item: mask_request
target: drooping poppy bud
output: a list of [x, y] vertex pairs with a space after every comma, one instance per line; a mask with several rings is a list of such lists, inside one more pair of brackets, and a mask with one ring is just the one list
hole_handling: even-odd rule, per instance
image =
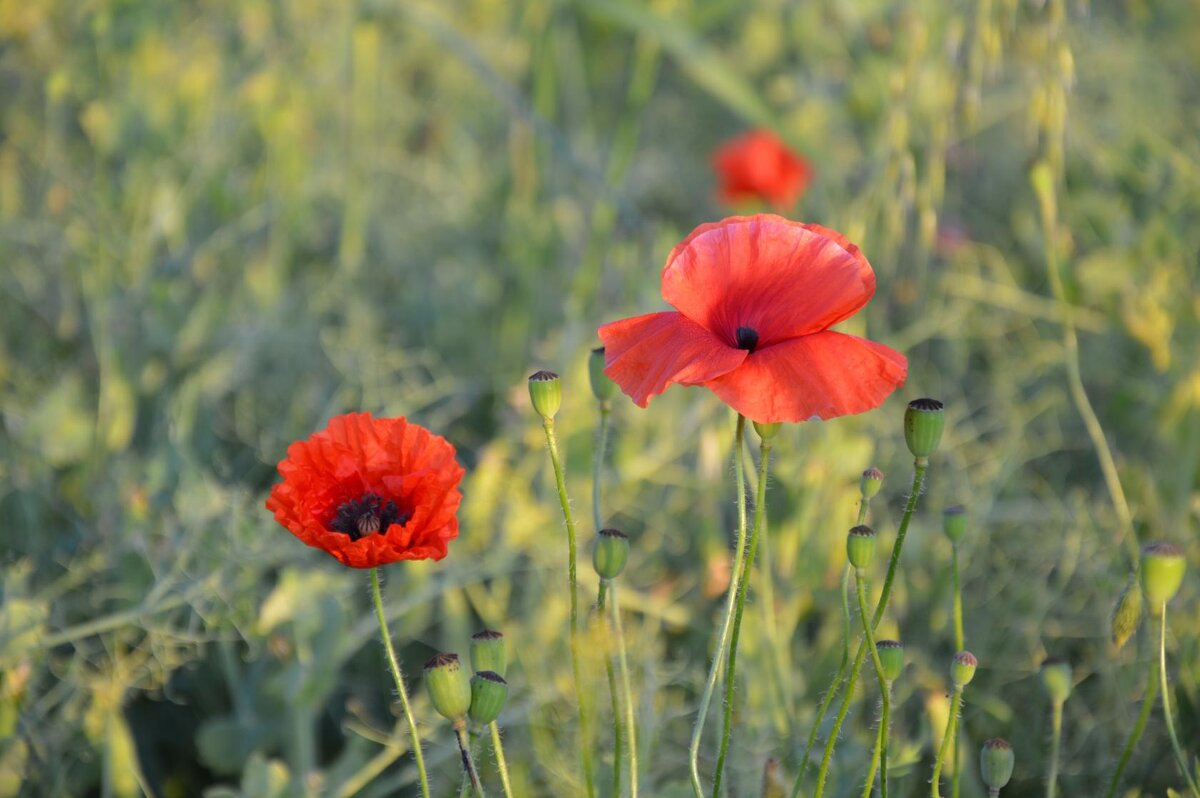
[[457, 653], [440, 653], [425, 663], [424, 668], [426, 686], [435, 710], [450, 721], [459, 721], [466, 716], [471, 706], [472, 690], [469, 677], [462, 668]]
[[970, 683], [975, 674], [977, 666], [977, 660], [975, 656], [968, 651], [960, 651], [955, 656], [953, 660], [951, 672], [953, 684], [960, 689]]
[[551, 371], [539, 370], [530, 376], [528, 380], [529, 391], [532, 405], [535, 411], [545, 419], [553, 419], [561, 407], [562, 399], [562, 387], [559, 375]]
[[960, 504], [943, 509], [943, 533], [953, 544], [958, 544], [965, 535], [968, 527], [966, 508]]
[[1042, 664], [1040, 672], [1043, 687], [1053, 703], [1060, 704], [1065, 702], [1070, 695], [1072, 688], [1072, 670], [1070, 664], [1062, 658], [1047, 658]]
[[1180, 548], [1168, 542], [1158, 542], [1147, 545], [1142, 549], [1141, 562], [1141, 583], [1152, 612], [1157, 615], [1161, 606], [1174, 597], [1181, 585], [1186, 568], [1186, 561]]
[[909, 403], [904, 417], [904, 431], [907, 446], [915, 458], [920, 461], [926, 460], [938, 447], [944, 428], [944, 407], [942, 402], [929, 398], [919, 398]]
[[876, 547], [876, 538], [875, 533], [871, 528], [864, 525], [852, 527], [847, 536], [847, 555], [850, 562], [853, 567], [860, 570], [869, 567], [874, 558]]
[[602, 403], [610, 401], [616, 394], [618, 390], [617, 384], [604, 372], [605, 364], [605, 347], [599, 347], [591, 350], [588, 362], [589, 378], [591, 389], [596, 399]]
[[877, 495], [881, 489], [885, 476], [883, 472], [877, 468], [873, 467], [863, 471], [860, 482], [860, 492], [863, 499], [868, 500]]
[[1135, 579], [1130, 581], [1123, 590], [1114, 607], [1111, 620], [1111, 638], [1116, 649], [1120, 650], [1136, 630], [1140, 622], [1142, 609], [1142, 592]]
[[904, 649], [902, 644], [895, 640], [880, 640], [876, 642], [876, 646], [883, 672], [884, 679], [889, 683], [895, 681], [903, 671], [904, 665]]
[[471, 664], [474, 671], [491, 671], [503, 676], [506, 672], [507, 658], [505, 641], [502, 633], [492, 630], [483, 630], [474, 634], [471, 639], [470, 650]]
[[980, 754], [980, 767], [982, 781], [989, 790], [996, 793], [1008, 783], [1014, 770], [1015, 758], [1011, 745], [1005, 740], [1000, 738], [988, 739], [983, 745]]
[[598, 534], [593, 554], [593, 562], [595, 570], [602, 580], [611, 580], [617, 578], [625, 568], [628, 559], [630, 546], [628, 538], [625, 534], [615, 529], [601, 529]]
[[470, 699], [469, 716], [472, 722], [481, 725], [490, 724], [498, 718], [507, 699], [508, 687], [504, 678], [494, 671], [484, 670], [475, 673], [470, 680]]

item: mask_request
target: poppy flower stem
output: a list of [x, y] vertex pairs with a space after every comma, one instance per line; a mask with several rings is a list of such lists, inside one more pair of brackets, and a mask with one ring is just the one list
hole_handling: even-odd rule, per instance
[[[612, 778], [612, 796], [619, 798], [621, 792], [623, 748], [624, 741], [621, 704], [621, 699], [616, 676], [614, 630], [610, 627], [605, 638], [606, 655], [605, 660], [606, 674], [609, 688], [614, 738], [614, 752]], [[602, 614], [606, 612], [609, 580], [601, 580], [598, 594], [597, 607]]]
[[504, 795], [508, 798], [512, 798], [513, 793], [499, 728], [497, 721], [492, 721], [489, 725], [494, 753], [496, 760], [497, 767], [501, 780]]
[[1188, 762], [1188, 758], [1181, 746], [1176, 732], [1170, 705], [1170, 693], [1167, 675], [1166, 658], [1166, 633], [1167, 621], [1166, 602], [1163, 602], [1160, 615], [1159, 667], [1160, 681], [1160, 689], [1164, 718], [1177, 762], [1188, 786], [1194, 798], [1200, 798], [1200, 790], [1191, 774]]
[[[890, 722], [890, 688], [886, 681], [883, 668], [875, 642], [872, 627], [868, 620], [868, 608], [865, 587], [865, 576], [862, 569], [856, 569], [855, 575], [856, 591], [864, 637], [869, 649], [881, 693], [882, 710], [879, 735], [880, 791], [881, 798], [887, 798], [888, 792], [887, 730]], [[873, 765], [865, 790], [869, 794], [874, 775]]]
[[[925, 458], [916, 458], [914, 465], [914, 476], [910, 492], [898, 530], [881, 595], [871, 623], [872, 630], [877, 627], [887, 607], [902, 547], [922, 490], [928, 462]], [[815, 798], [819, 798], [823, 795], [829, 768], [842, 724], [849, 711], [858, 675], [864, 662], [866, 653], [866, 640], [860, 642], [845, 688], [845, 693], [824, 751], [818, 777]], [[802, 770], [793, 788], [793, 798], [798, 795], [803, 774]], [[824, 718], [819, 714], [814, 723], [814, 727], [819, 725]]]
[[623, 698], [627, 747], [629, 760], [630, 792], [631, 798], [638, 798], [638, 769], [636, 725], [634, 703], [619, 605], [615, 581], [610, 586], [611, 623], [616, 637], [618, 670], [620, 676]]
[[[965, 650], [965, 641], [958, 544], [953, 542], [952, 548], [953, 613], [955, 636], [955, 651]], [[956, 733], [953, 745], [953, 754], [955, 766], [952, 776], [952, 798], [959, 798], [960, 792], [960, 765], [961, 761], [959, 752], [961, 733]]]
[[430, 798], [430, 792], [420, 739], [406, 690], [403, 677], [388, 630], [383, 604], [378, 568], [370, 568], [373, 601], [389, 665], [401, 703], [402, 709], [411, 734], [413, 751], [423, 798]]
[[568, 568], [570, 623], [570, 648], [573, 676], [580, 718], [581, 754], [586, 793], [590, 798], [595, 795], [593, 758], [591, 748], [591, 731], [589, 706], [582, 689], [578, 634], [577, 558], [576, 527], [571, 511], [565, 480], [565, 474], [558, 446], [553, 417], [543, 417], [543, 424], [555, 476], [558, 495], [566, 526], [568, 542]]
[[454, 730], [460, 751], [463, 769], [469, 781], [476, 798], [485, 798], [485, 794], [471, 753], [465, 720], [460, 720], [454, 724]]
[[736, 684], [736, 659], [744, 608], [754, 561], [763, 530], [765, 510], [768, 466], [772, 444], [768, 438], [761, 441], [753, 525], [750, 535], [748, 551], [744, 560], [740, 582], [738, 586], [731, 640], [729, 644], [725, 690], [724, 722], [720, 747], [714, 778], [712, 798], [719, 798], [724, 766], [726, 760], [731, 732], [733, 713], [734, 692]]
[[738, 527], [735, 545], [735, 553], [725, 610], [693, 730], [689, 748], [689, 763], [690, 777], [695, 798], [703, 798], [703, 792], [699, 777], [698, 764], [699, 748], [706, 717], [715, 688], [724, 654], [728, 644], [735, 604], [745, 551], [747, 528], [743, 442], [746, 418], [738, 413], [734, 446], [735, 478], [737, 490]]
[[1117, 766], [1113, 774], [1107, 794], [1107, 798], [1115, 798], [1124, 772], [1140, 739], [1157, 698], [1158, 680], [1158, 663], [1156, 659], [1150, 658], [1147, 673], [1147, 678], [1142, 705], [1137, 719], [1123, 750]]
[[943, 766], [949, 752], [951, 740], [956, 733], [958, 717], [962, 706], [963, 686], [955, 683], [951, 699], [950, 713], [947, 720], [947, 724], [935, 762], [931, 783], [931, 792], [932, 798], [940, 798], [940, 777]]

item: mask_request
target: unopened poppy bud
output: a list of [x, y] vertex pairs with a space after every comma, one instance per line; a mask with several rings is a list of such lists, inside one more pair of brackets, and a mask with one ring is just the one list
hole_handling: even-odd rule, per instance
[[470, 709], [472, 697], [472, 690], [469, 677], [462, 668], [457, 653], [439, 653], [424, 664], [425, 683], [433, 705], [436, 711], [449, 720], [456, 721], [465, 717]]
[[528, 382], [531, 402], [536, 412], [545, 419], [553, 419], [561, 407], [562, 397], [562, 391], [561, 380], [556, 373], [540, 369], [529, 377]]
[[959, 543], [965, 535], [967, 528], [967, 520], [966, 507], [959, 505], [944, 508], [943, 515], [943, 531], [946, 537], [954, 544]]
[[899, 678], [904, 668], [904, 649], [902, 644], [895, 640], [880, 640], [875, 644], [882, 668], [885, 681], [892, 682]]
[[1114, 646], [1119, 650], [1135, 632], [1140, 622], [1142, 609], [1142, 592], [1134, 579], [1124, 589], [1114, 607], [1111, 620], [1111, 635]]
[[625, 534], [615, 529], [603, 529], [599, 531], [593, 554], [593, 562], [595, 570], [602, 580], [611, 580], [617, 578], [625, 568], [629, 553], [630, 546], [628, 538]]
[[941, 401], [929, 398], [920, 398], [909, 403], [904, 417], [904, 430], [907, 446], [915, 458], [920, 461], [927, 459], [938, 447], [944, 428], [944, 407]]
[[1007, 784], [1011, 778], [1015, 763], [1015, 757], [1011, 746], [1006, 740], [999, 738], [988, 739], [983, 745], [980, 754], [980, 763], [981, 777], [984, 784], [990, 791], [997, 792]]
[[1161, 606], [1172, 599], [1179, 589], [1186, 569], [1186, 561], [1180, 548], [1168, 542], [1159, 542], [1147, 545], [1142, 549], [1141, 560], [1141, 585], [1153, 612], [1157, 615]]
[[852, 566], [857, 569], [863, 569], [869, 567], [874, 558], [876, 547], [876, 537], [874, 531], [869, 527], [861, 525], [852, 528], [849, 532], [847, 538], [847, 556]]
[[470, 681], [470, 699], [469, 716], [471, 721], [480, 725], [490, 724], [498, 718], [507, 698], [508, 692], [507, 681], [497, 673], [489, 670], [475, 672]]
[[594, 396], [599, 402], [607, 402], [614, 398], [618, 389], [616, 384], [604, 371], [606, 358], [605, 357], [605, 347], [599, 347], [591, 350], [588, 363], [590, 385]]
[[884, 479], [884, 473], [878, 468], [873, 467], [863, 471], [860, 482], [860, 491], [863, 499], [868, 500], [872, 498], [878, 494], [882, 486]]
[[502, 676], [506, 674], [507, 657], [504, 637], [502, 633], [492, 630], [484, 630], [472, 635], [470, 649], [471, 664], [474, 671], [491, 671]]
[[977, 666], [977, 660], [975, 656], [968, 651], [960, 651], [954, 657], [951, 670], [952, 680], [955, 686], [960, 688], [965, 686], [970, 683], [974, 676]]
[[782, 422], [766, 423], [757, 422], [752, 422], [754, 428], [761, 440], [766, 441], [773, 439], [776, 436], [782, 425]]
[[1072, 670], [1070, 664], [1061, 658], [1049, 658], [1042, 663], [1040, 673], [1043, 687], [1053, 703], [1058, 704], [1064, 703], [1070, 695], [1072, 688]]

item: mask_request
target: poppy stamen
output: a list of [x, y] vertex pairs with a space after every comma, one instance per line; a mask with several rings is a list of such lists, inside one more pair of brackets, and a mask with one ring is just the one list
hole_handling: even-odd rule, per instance
[[411, 517], [411, 513], [402, 513], [394, 501], [389, 500], [385, 501], [377, 494], [368, 492], [359, 499], [346, 501], [339, 506], [333, 520], [329, 525], [330, 530], [345, 534], [355, 541], [372, 534], [387, 530], [389, 526], [396, 523], [403, 524]]
[[737, 348], [745, 350], [753, 353], [757, 346], [759, 339], [758, 333], [755, 329], [748, 327], [738, 327], [735, 334]]

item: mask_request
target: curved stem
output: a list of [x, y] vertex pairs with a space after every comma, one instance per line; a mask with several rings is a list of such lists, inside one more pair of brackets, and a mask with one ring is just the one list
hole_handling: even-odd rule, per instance
[[632, 690], [619, 604], [615, 582], [611, 587], [611, 617], [616, 636], [618, 657], [618, 667], [624, 696], [625, 724], [628, 749], [631, 798], [638, 798], [638, 768], [636, 722], [634, 708], [634, 699]]
[[736, 683], [736, 659], [744, 608], [757, 548], [763, 533], [768, 467], [772, 442], [763, 439], [760, 446], [760, 462], [757, 477], [757, 487], [753, 526], [751, 531], [748, 551], [744, 561], [736, 603], [732, 634], [729, 646], [725, 690], [725, 706], [722, 736], [714, 778], [713, 798], [718, 798], [731, 734], [734, 694]]
[[1052, 709], [1052, 735], [1049, 770], [1047, 778], [1045, 794], [1047, 798], [1055, 798], [1057, 790], [1057, 777], [1059, 765], [1063, 708], [1063, 701], [1054, 701]]
[[1160, 627], [1159, 664], [1161, 698], [1163, 707], [1164, 717], [1177, 763], [1194, 798], [1200, 798], [1200, 791], [1190, 771], [1186, 755], [1180, 745], [1174, 725], [1170, 704], [1170, 694], [1167, 676], [1165, 648], [1167, 619], [1166, 608], [1166, 602], [1161, 606]]
[[931, 784], [932, 798], [940, 798], [939, 785], [940, 776], [943, 765], [950, 747], [950, 741], [956, 732], [958, 716], [962, 701], [962, 687], [956, 685], [954, 689], [951, 702], [950, 713], [945, 731], [935, 763]]
[[1116, 769], [1111, 780], [1106, 798], [1116, 798], [1122, 775], [1129, 762], [1142, 734], [1157, 697], [1158, 681], [1158, 661], [1151, 657], [1147, 673], [1147, 681], [1141, 708], [1137, 719], [1123, 750]]
[[[914, 464], [914, 476], [909, 497], [898, 530], [881, 596], [871, 623], [872, 630], [878, 625], [887, 607], [904, 540], [918, 501], [927, 467], [927, 461], [918, 458]], [[814, 798], [819, 798], [823, 795], [829, 767], [841, 727], [848, 712], [858, 675], [865, 659], [866, 644], [864, 639], [859, 646], [845, 688], [845, 693], [832, 731], [826, 743]]]
[[499, 729], [497, 722], [493, 721], [489, 725], [492, 741], [494, 754], [496, 758], [497, 766], [501, 780], [503, 792], [506, 798], [512, 798], [513, 792], [511, 784], [505, 755]]
[[[963, 620], [963, 613], [958, 550], [957, 542], [952, 547], [953, 597], [953, 609], [955, 636], [955, 651], [965, 650], [965, 640]], [[960, 746], [961, 730], [954, 736], [953, 753], [954, 768], [952, 774], [952, 798], [959, 798], [960, 792], [960, 775], [961, 769]]]
[[[867, 777], [864, 786], [863, 798], [869, 798], [880, 762], [881, 750], [890, 730], [890, 715], [886, 720], [881, 717], [881, 722], [877, 732]], [[886, 684], [889, 708], [893, 699], [891, 682]]]
[[471, 753], [469, 741], [466, 730], [466, 725], [464, 721], [459, 721], [453, 726], [460, 751], [464, 772], [468, 778], [476, 798], [485, 798], [485, 794]]
[[735, 548], [735, 554], [725, 610], [701, 700], [689, 747], [689, 773], [695, 798], [704, 798], [699, 776], [698, 767], [699, 747], [706, 718], [729, 638], [731, 623], [745, 550], [747, 530], [743, 441], [745, 426], [745, 417], [739, 414], [737, 418], [734, 447], [735, 477], [737, 492], [738, 526]]
[[378, 568], [372, 568], [370, 574], [371, 580], [372, 596], [389, 665], [401, 703], [402, 709], [411, 734], [413, 751], [423, 798], [430, 798], [430, 790], [419, 735], [400, 668], [387, 627], [382, 598]]
[[594, 768], [592, 760], [589, 707], [582, 689], [580, 664], [579, 660], [576, 527], [571, 511], [565, 481], [565, 472], [561, 461], [553, 419], [544, 417], [543, 424], [554, 471], [558, 495], [566, 526], [568, 541], [568, 571], [570, 618], [570, 648], [573, 676], [580, 717], [581, 755], [586, 792], [589, 797], [594, 796]]
[[887, 782], [888, 778], [887, 759], [887, 741], [886, 730], [890, 719], [889, 715], [890, 703], [888, 686], [877, 650], [872, 629], [867, 617], [867, 602], [864, 583], [865, 578], [860, 568], [856, 572], [856, 590], [865, 641], [869, 648], [881, 693], [882, 709], [881, 726], [883, 730], [880, 761], [881, 798], [887, 798]]
[[[614, 661], [615, 655], [613, 633], [605, 634], [605, 662], [607, 681], [609, 687], [614, 736], [614, 755], [612, 785], [612, 798], [619, 798], [621, 791], [623, 744], [622, 715]], [[597, 607], [602, 614], [606, 609], [607, 597], [610, 580], [601, 580], [598, 594]]]

